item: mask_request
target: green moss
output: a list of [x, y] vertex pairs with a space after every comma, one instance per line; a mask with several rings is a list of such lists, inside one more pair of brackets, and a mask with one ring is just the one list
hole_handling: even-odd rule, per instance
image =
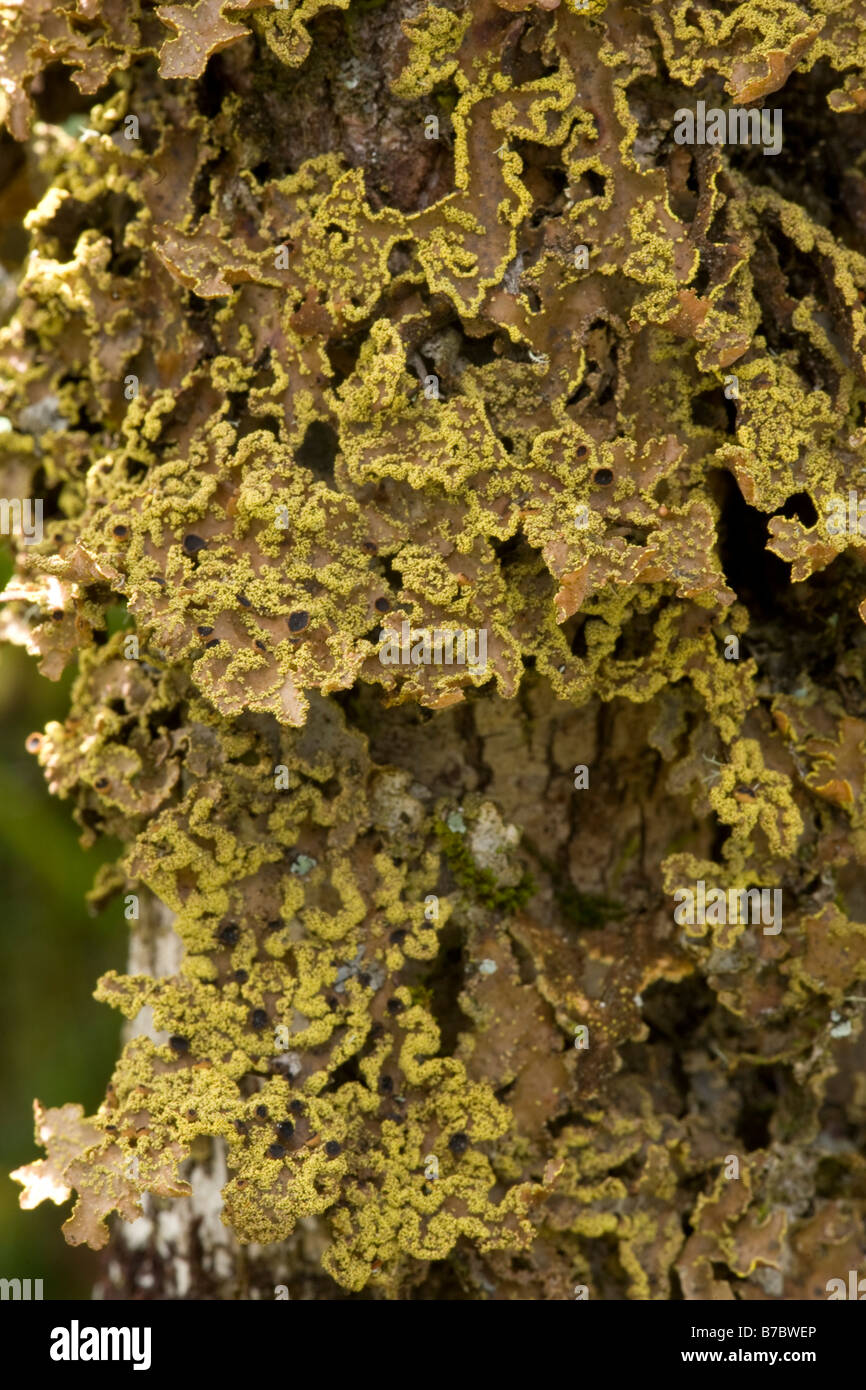
[[600, 927], [612, 920], [619, 920], [626, 914], [626, 904], [599, 894], [584, 893], [570, 885], [564, 885], [557, 890], [557, 901], [566, 919], [581, 927]]
[[549, 857], [543, 855], [531, 841], [527, 840], [527, 847], [551, 881], [556, 901], [565, 919], [578, 926], [592, 928], [601, 927], [611, 921], [621, 920], [627, 913], [626, 904], [602, 894], [586, 893], [575, 887], [566, 874], [561, 871]]
[[480, 868], [476, 863], [462, 835], [450, 829], [444, 821], [435, 820], [434, 831], [441, 846], [445, 860], [458, 885], [485, 907], [508, 914], [521, 910], [537, 890], [537, 885], [531, 874], [525, 870], [515, 886], [499, 884], [489, 870]]

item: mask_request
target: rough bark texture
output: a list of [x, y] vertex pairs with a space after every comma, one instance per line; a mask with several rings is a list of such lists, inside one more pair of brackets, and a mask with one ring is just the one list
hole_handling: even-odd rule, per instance
[[[167, 1299], [226, 1300], [274, 1297], [280, 1285], [295, 1299], [339, 1298], [339, 1292], [318, 1268], [329, 1239], [322, 1218], [303, 1218], [293, 1238], [274, 1246], [242, 1245], [222, 1220], [222, 1189], [228, 1177], [224, 1141], [202, 1138], [180, 1169], [192, 1188], [191, 1195], [169, 1201], [145, 1193], [142, 1200], [142, 1215], [129, 1224], [118, 1222], [104, 1254], [104, 1273], [93, 1293], [98, 1299]], [[183, 948], [173, 926], [173, 915], [156, 900], [145, 900], [139, 924], [132, 930], [129, 971], [158, 978], [173, 975], [178, 970]], [[163, 1046], [169, 1035], [155, 1028], [149, 1007], [124, 1026], [124, 1042], [142, 1033]]]
[[[96, 994], [132, 1024], [102, 1107], [35, 1111], [45, 1158], [18, 1169], [25, 1204], [77, 1195], [66, 1238], [107, 1251], [103, 1297], [305, 1298], [818, 1299], [863, 1262], [866, 1190], [863, 1002], [866, 974], [866, 607], [858, 492], [866, 467], [866, 10], [859, 0], [670, 5], [448, 0], [448, 5], [197, 0], [193, 5], [28, 0], [5, 17], [0, 212], [11, 282], [3, 285], [2, 485], [6, 499], [41, 499], [45, 530], [18, 539], [1, 632], [33, 653], [50, 679], [77, 661], [69, 718], [30, 737], [52, 792], [71, 799], [86, 841], [116, 835], [125, 853], [94, 887], [95, 901], [122, 903], [134, 930], [129, 972], [103, 976]], [[697, 105], [723, 130], [716, 144], [696, 135]], [[27, 240], [5, 231], [25, 207]]]

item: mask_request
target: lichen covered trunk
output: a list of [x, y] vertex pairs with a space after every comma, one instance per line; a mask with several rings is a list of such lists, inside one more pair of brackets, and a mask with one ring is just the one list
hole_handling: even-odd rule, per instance
[[0, 225], [27, 207], [26, 235], [0, 240], [12, 269], [0, 287], [2, 528], [15, 534], [16, 563], [0, 625], [54, 679], [76, 662], [69, 714], [29, 740], [53, 792], [70, 800], [87, 844], [113, 835], [124, 851], [93, 889], [133, 931], [129, 970], [104, 975], [96, 993], [131, 1025], [102, 1106], [36, 1109], [45, 1158], [18, 1169], [26, 1204], [78, 1194], [66, 1238], [106, 1251], [102, 1295], [178, 1298], [654, 1299], [815, 1298], [856, 1263], [864, 1234], [866, 894], [866, 608], [858, 486], [866, 469], [866, 214], [863, 130], [866, 42], [858, 3], [792, 3], [679, 6], [508, 0], [451, 3], [233, 0], [49, 8], [30, 0], [4, 14]]

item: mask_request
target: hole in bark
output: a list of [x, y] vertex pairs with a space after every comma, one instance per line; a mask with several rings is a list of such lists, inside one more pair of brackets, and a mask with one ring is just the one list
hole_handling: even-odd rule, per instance
[[719, 555], [726, 582], [753, 614], [765, 618], [778, 611], [779, 598], [790, 588], [790, 567], [765, 547], [768, 537], [768, 516], [746, 503], [734, 478], [725, 471], [713, 470], [709, 480], [721, 508], [718, 532]]
[[334, 485], [334, 465], [339, 445], [337, 433], [329, 423], [315, 419], [308, 427], [303, 440], [296, 452], [296, 462], [311, 471], [316, 479]]

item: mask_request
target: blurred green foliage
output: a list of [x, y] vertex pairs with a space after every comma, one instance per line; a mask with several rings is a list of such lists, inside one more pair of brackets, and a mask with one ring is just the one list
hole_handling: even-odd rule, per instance
[[[48, 1202], [28, 1213], [18, 1207], [19, 1185], [9, 1180], [9, 1170], [43, 1155], [33, 1142], [32, 1098], [52, 1107], [77, 1099], [89, 1114], [101, 1103], [116, 1055], [121, 1019], [92, 999], [97, 976], [111, 968], [125, 969], [128, 936], [120, 899], [94, 918], [83, 901], [99, 865], [117, 856], [117, 842], [83, 851], [70, 806], [50, 796], [37, 760], [24, 750], [26, 735], [66, 716], [72, 668], [56, 683], [39, 676], [35, 660], [18, 648], [0, 647], [0, 873], [4, 908], [0, 922], [0, 1016], [2, 1020], [3, 1084], [0, 1090], [0, 1271], [1, 1277], [42, 1278], [44, 1299], [89, 1298], [99, 1257], [85, 1249], [67, 1247], [60, 1230], [72, 1204], [59, 1208]], [[0, 582], [4, 587], [12, 567], [5, 546], [0, 555]]]

